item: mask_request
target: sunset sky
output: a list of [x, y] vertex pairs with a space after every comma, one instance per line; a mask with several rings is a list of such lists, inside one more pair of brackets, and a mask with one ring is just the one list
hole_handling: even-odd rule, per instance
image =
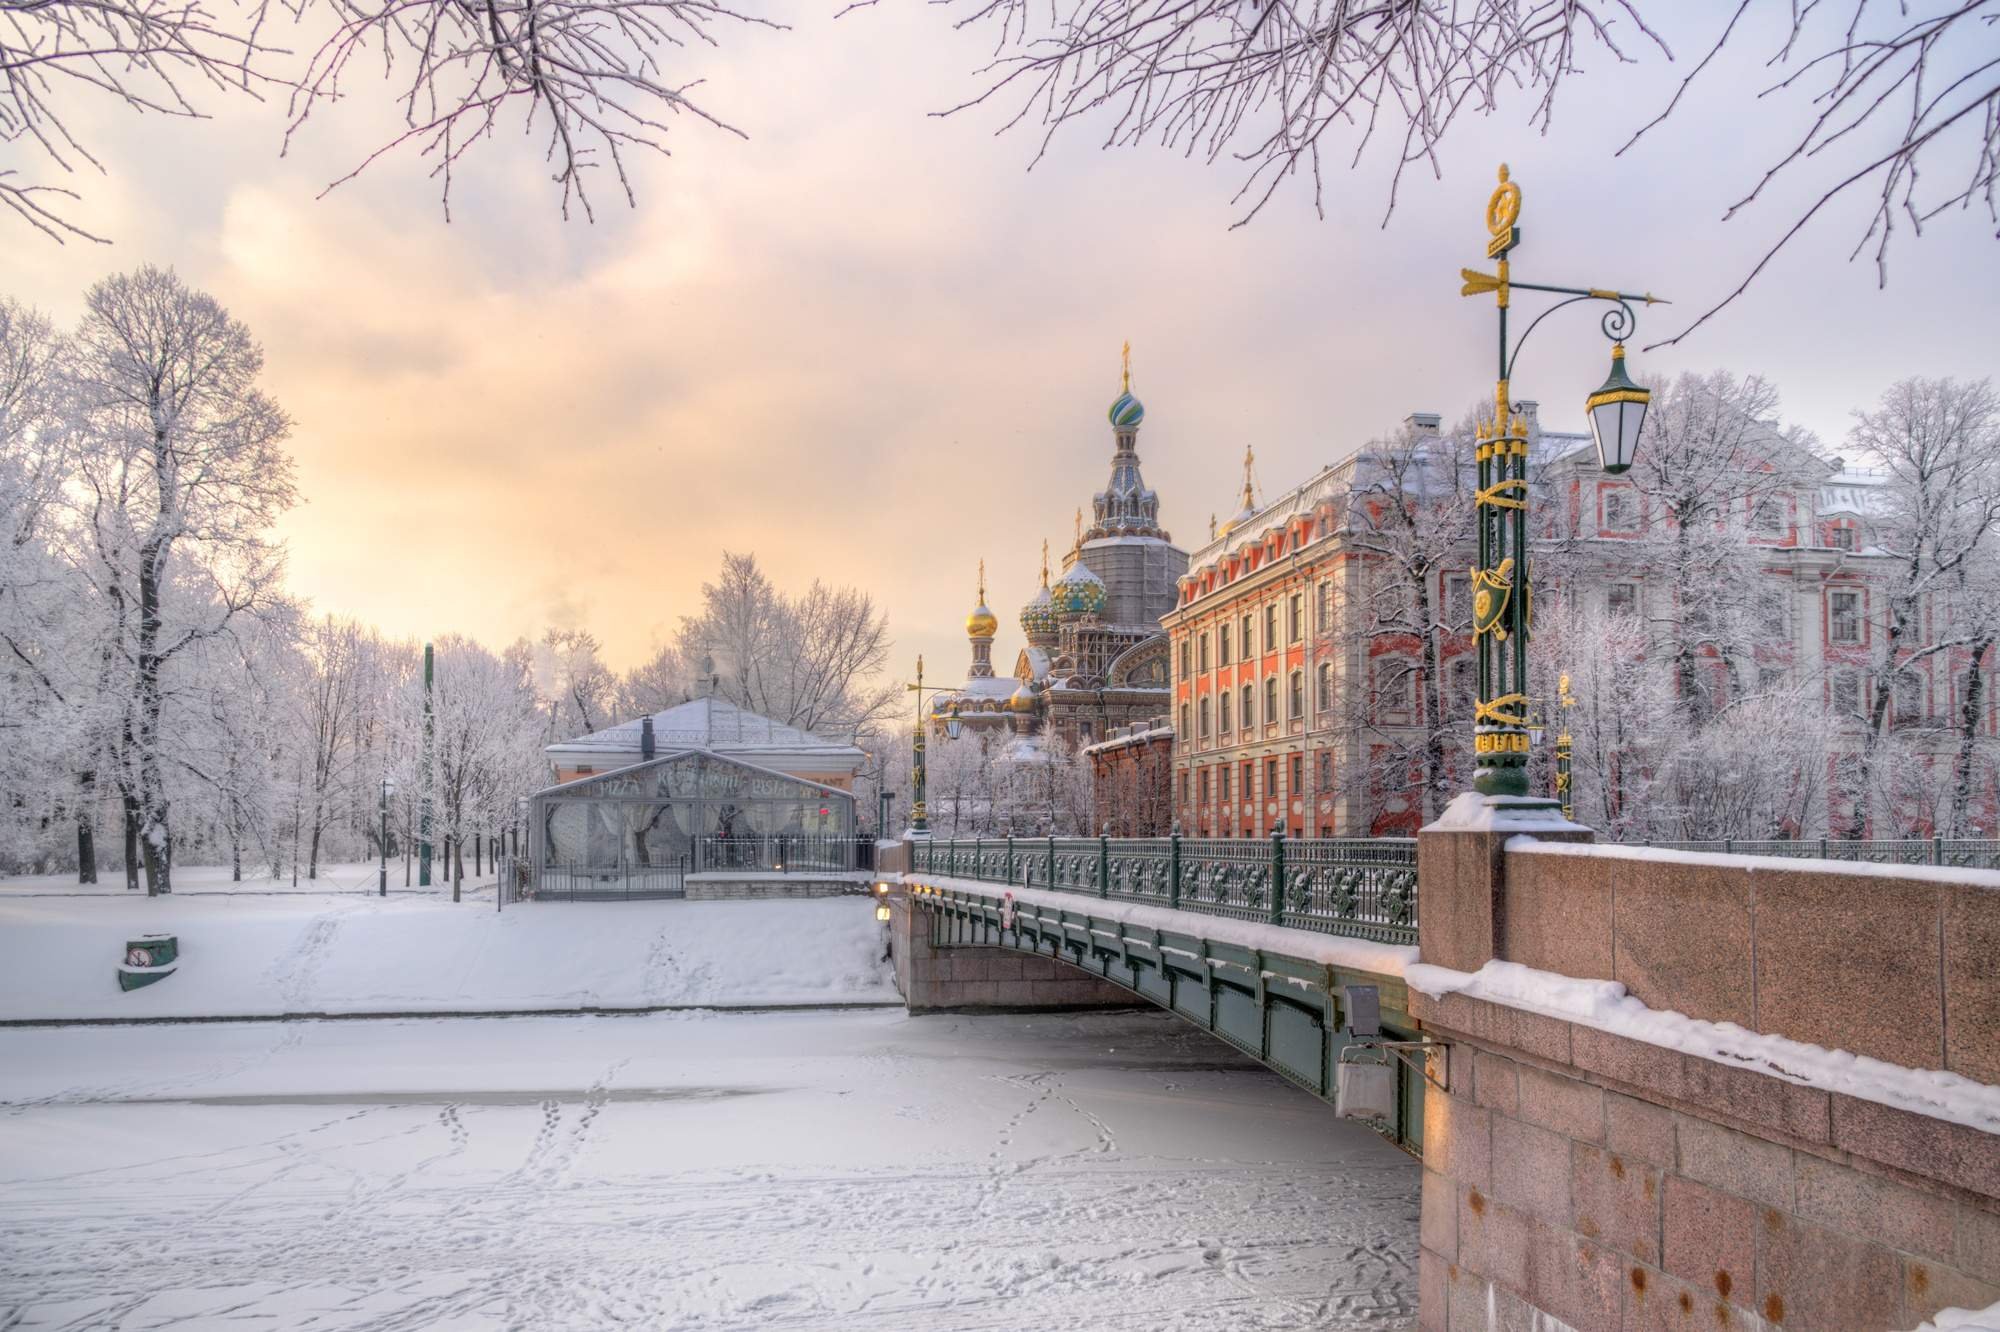
[[[314, 197], [384, 136], [390, 115], [368, 86], [278, 158], [283, 108], [210, 97], [215, 122], [178, 122], [91, 105], [79, 121], [110, 174], [78, 178], [84, 219], [117, 243], [52, 245], [13, 223], [0, 230], [0, 288], [73, 322], [90, 282], [146, 262], [173, 266], [247, 322], [267, 349], [266, 385], [297, 420], [292, 445], [307, 502], [285, 521], [295, 592], [401, 635], [464, 632], [496, 645], [551, 625], [589, 627], [620, 668], [642, 660], [669, 632], [725, 549], [754, 550], [783, 585], [821, 577], [870, 589], [889, 611], [899, 669], [922, 650], [934, 677], [960, 674], [976, 562], [985, 557], [1008, 664], [1044, 537], [1066, 546], [1074, 508], [1105, 480], [1120, 342], [1133, 342], [1134, 388], [1148, 406], [1140, 453], [1178, 544], [1199, 545], [1212, 512], [1229, 513], [1245, 443], [1255, 443], [1263, 485], [1282, 490], [1418, 409], [1457, 415], [1489, 391], [1493, 308], [1458, 297], [1459, 267], [1485, 264], [1481, 215], [1497, 161], [1508, 160], [1525, 192], [1517, 278], [1654, 289], [1679, 303], [1644, 315], [1631, 366], [1641, 381], [1714, 366], [1771, 378], [1791, 415], [1838, 453], [1849, 413], [1905, 374], [1987, 376], [2000, 356], [2000, 268], [1983, 214], [1948, 217], [1895, 251], [1886, 292], [1867, 258], [1848, 264], [1866, 201], [1831, 211], [1717, 324], [1669, 352], [1638, 352], [1730, 288], [1793, 215], [1801, 194], [1785, 189], [1732, 223], [1717, 221], [1799, 128], [1752, 100], [1766, 41], [1749, 39], [1671, 122], [1621, 160], [1610, 154], [1669, 97], [1680, 69], [1655, 58], [1635, 71], [1595, 54], [1544, 138], [1528, 127], [1526, 100], [1463, 127], [1433, 176], [1415, 169], [1385, 230], [1386, 139], [1355, 172], [1331, 174], [1323, 222], [1299, 188], [1234, 232], [1236, 172], [1160, 151], [1101, 153], [1088, 132], [1070, 132], [1032, 173], [1033, 133], [994, 136], [1000, 114], [927, 115], [968, 95], [991, 38], [951, 31], [948, 10], [887, 0], [834, 21], [833, 6], [799, 8], [788, 33], [743, 29], [688, 57], [712, 106], [748, 133], [744, 141], [679, 121], [670, 158], [639, 163], [636, 211], [600, 181], [597, 223], [560, 220], [536, 142], [502, 136], [468, 158], [447, 225], [421, 159], [394, 156], [322, 200]], [[1608, 364], [1594, 320], [1579, 315], [1536, 335], [1514, 386], [1555, 427], [1582, 428], [1581, 402]], [[1716, 16], [1702, 4], [1669, 33], [1685, 66]]]

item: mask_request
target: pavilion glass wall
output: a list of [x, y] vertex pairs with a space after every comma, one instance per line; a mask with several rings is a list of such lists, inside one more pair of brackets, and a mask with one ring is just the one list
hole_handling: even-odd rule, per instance
[[533, 798], [530, 821], [534, 861], [545, 887], [563, 887], [558, 881], [576, 875], [599, 883], [626, 873], [781, 868], [790, 852], [811, 845], [823, 860], [825, 847], [854, 841], [854, 802], [848, 794], [705, 753], [691, 751], [547, 790]]

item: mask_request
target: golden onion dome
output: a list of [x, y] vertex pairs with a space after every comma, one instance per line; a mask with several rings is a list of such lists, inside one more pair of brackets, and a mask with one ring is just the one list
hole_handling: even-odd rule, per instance
[[976, 639], [985, 638], [993, 638], [997, 632], [998, 624], [997, 617], [983, 602], [966, 617], [966, 628], [968, 637]]
[[1007, 706], [1015, 713], [1030, 713], [1037, 709], [1037, 700], [1035, 692], [1030, 684], [1023, 681], [1009, 698]]

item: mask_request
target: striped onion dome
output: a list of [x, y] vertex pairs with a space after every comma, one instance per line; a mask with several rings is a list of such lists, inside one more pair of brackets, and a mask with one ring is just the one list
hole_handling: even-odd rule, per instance
[[1138, 429], [1144, 417], [1143, 403], [1127, 389], [1111, 405], [1108, 412], [1109, 421], [1116, 428], [1122, 430]]

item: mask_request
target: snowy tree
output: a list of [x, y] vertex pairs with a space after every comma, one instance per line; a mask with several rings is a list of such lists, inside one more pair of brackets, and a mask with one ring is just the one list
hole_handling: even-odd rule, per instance
[[547, 723], [546, 735], [550, 742], [594, 732], [616, 722], [613, 712], [619, 694], [619, 680], [601, 658], [601, 647], [595, 636], [581, 629], [549, 629], [533, 650], [535, 678]]
[[900, 689], [877, 679], [887, 662], [889, 643], [887, 621], [869, 596], [853, 588], [831, 588], [817, 581], [795, 599], [774, 586], [751, 555], [725, 553], [719, 578], [702, 586], [702, 612], [684, 619], [676, 641], [680, 662], [695, 665], [697, 689], [710, 680], [720, 696], [753, 712], [827, 736], [852, 737], [876, 724], [903, 700]]
[[453, 850], [444, 868], [457, 901], [464, 872], [465, 844], [511, 820], [517, 800], [542, 785], [540, 746], [536, 743], [538, 706], [533, 685], [516, 666], [467, 639], [450, 634], [437, 643], [434, 702], [434, 779], [437, 796], [437, 832]]
[[[1656, 392], [1635, 462], [1623, 479], [1635, 493], [1642, 534], [1633, 555], [1651, 581], [1645, 606], [1654, 651], [1663, 655], [1672, 669], [1672, 690], [1688, 728], [1704, 726], [1727, 700], [1754, 691], [1757, 680], [1753, 647], [1761, 636], [1778, 630], [1772, 607], [1775, 590], [1759, 572], [1756, 548], [1744, 538], [1763, 520], [1790, 527], [1795, 497], [1811, 476], [1810, 437], [1778, 421], [1778, 391], [1757, 376], [1742, 379], [1719, 371], [1705, 376], [1688, 374]], [[1582, 517], [1585, 531], [1597, 530], [1593, 508]]]
[[[1992, 618], [1985, 601], [1994, 582], [1995, 527], [2000, 521], [2000, 402], [1990, 381], [1963, 382], [1912, 378], [1891, 386], [1873, 411], [1858, 412], [1849, 441], [1889, 474], [1885, 506], [1874, 541], [1890, 559], [1890, 577], [1876, 589], [1870, 616], [1873, 659], [1861, 762], [1864, 799], [1852, 813], [1849, 836], [1863, 836], [1871, 801], [1897, 804], [1896, 788], [1913, 789], [1906, 759], [1902, 778], [1892, 782], [1882, 769], [1892, 728], [1926, 726], [1936, 710], [1924, 702], [1926, 687], [1949, 689], [1952, 653], [1977, 646], [1982, 658], [1991, 647]], [[1929, 632], [1925, 616], [1955, 600], [1969, 613], [1948, 633]], [[1963, 818], [1963, 800], [1947, 802]]]
[[291, 462], [281, 447], [290, 425], [283, 412], [255, 386], [263, 355], [247, 329], [210, 297], [187, 287], [172, 272], [149, 267], [102, 281], [86, 297], [87, 312], [74, 341], [73, 375], [80, 453], [73, 505], [88, 576], [103, 613], [102, 641], [114, 660], [123, 702], [115, 745], [128, 881], [142, 857], [149, 893], [171, 891], [172, 819], [167, 784], [169, 753], [181, 738], [167, 723], [167, 699], [178, 660], [198, 644], [231, 632], [240, 617], [262, 613], [275, 603], [283, 556], [265, 534], [295, 497]]
[[[1444, 594], [1450, 578], [1462, 586], [1474, 540], [1474, 459], [1476, 414], [1470, 414], [1446, 434], [1413, 426], [1363, 447], [1356, 456], [1341, 510], [1346, 541], [1362, 558], [1344, 589], [1340, 615], [1319, 624], [1325, 646], [1342, 664], [1348, 685], [1332, 702], [1346, 731], [1358, 734], [1371, 791], [1380, 796], [1411, 796], [1425, 822], [1454, 795], [1456, 780], [1451, 762], [1471, 721], [1471, 700], [1462, 687], [1470, 626], [1470, 598], [1455, 602]], [[1392, 730], [1377, 724], [1392, 716], [1397, 724]], [[1455, 662], [1445, 658], [1453, 646], [1460, 650]], [[1316, 694], [1323, 688], [1316, 679], [1307, 685]]]

